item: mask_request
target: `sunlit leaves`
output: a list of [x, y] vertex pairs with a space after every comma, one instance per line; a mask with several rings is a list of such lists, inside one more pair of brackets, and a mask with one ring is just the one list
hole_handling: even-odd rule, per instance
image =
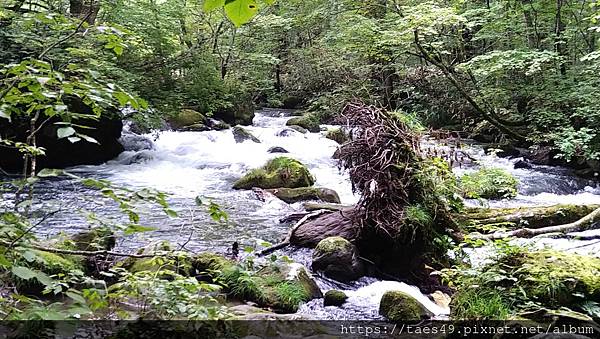
[[203, 5], [203, 9], [205, 12], [209, 12], [219, 8], [222, 8], [225, 4], [225, 0], [205, 0]]
[[230, 20], [238, 27], [245, 23], [249, 22], [256, 14], [258, 10], [258, 6], [255, 0], [234, 0], [232, 1], [226, 1], [224, 8], [227, 15]]
[[75, 134], [77, 132], [71, 127], [62, 127], [57, 130], [57, 137], [60, 139], [69, 137]]

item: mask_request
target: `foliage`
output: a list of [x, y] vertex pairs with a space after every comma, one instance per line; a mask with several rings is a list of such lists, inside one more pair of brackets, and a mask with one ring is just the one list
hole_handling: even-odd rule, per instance
[[600, 268], [600, 262], [597, 258], [545, 249], [534, 251], [525, 248], [512, 246], [502, 242], [498, 242], [495, 250], [497, 255], [481, 267], [474, 268], [462, 267], [444, 270], [445, 279], [457, 290], [451, 305], [453, 315], [461, 319], [483, 318], [488, 319], [503, 319], [514, 317], [519, 313], [543, 308], [550, 309], [565, 307], [586, 312], [586, 301], [597, 301], [597, 292], [600, 287], [600, 280], [597, 273]]
[[498, 168], [482, 168], [472, 173], [464, 174], [460, 179], [460, 186], [464, 197], [472, 199], [477, 199], [481, 198], [488, 199], [492, 199], [511, 198], [516, 196], [518, 183], [517, 179], [511, 174], [505, 170]]

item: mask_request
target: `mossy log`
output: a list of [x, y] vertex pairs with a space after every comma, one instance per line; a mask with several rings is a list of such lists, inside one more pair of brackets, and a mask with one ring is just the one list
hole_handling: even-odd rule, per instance
[[496, 232], [492, 234], [480, 235], [473, 235], [469, 237], [472, 239], [482, 239], [489, 240], [502, 239], [512, 237], [519, 237], [528, 238], [541, 235], [556, 234], [563, 234], [588, 230], [597, 228], [600, 223], [600, 208], [598, 208], [576, 221], [559, 225], [550, 226], [538, 228], [521, 228], [516, 230], [505, 232]]
[[491, 209], [469, 208], [462, 214], [456, 217], [464, 223], [470, 223], [475, 226], [482, 225], [503, 224], [509, 226], [519, 227], [538, 228], [563, 224], [573, 222], [587, 215], [600, 207], [600, 205], [575, 205], [571, 204], [565, 205], [559, 205], [540, 207], [525, 207], [511, 208]]

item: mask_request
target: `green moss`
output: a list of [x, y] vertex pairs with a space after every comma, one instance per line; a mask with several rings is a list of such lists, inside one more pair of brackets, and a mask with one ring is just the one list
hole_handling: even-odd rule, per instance
[[347, 134], [340, 128], [335, 128], [327, 131], [326, 136], [326, 138], [330, 139], [337, 142], [338, 144], [342, 144], [346, 142], [349, 139]]
[[582, 305], [589, 302], [600, 302], [600, 258], [579, 255], [547, 249], [532, 252], [520, 247], [504, 245], [498, 248], [501, 254], [492, 262], [478, 269], [468, 269], [462, 268], [450, 270], [446, 280], [457, 288], [451, 304], [452, 315], [459, 318], [476, 318], [503, 319], [513, 317], [522, 311], [534, 308], [556, 309], [564, 307], [576, 310], [583, 309]]
[[294, 159], [286, 157], [278, 157], [269, 161], [266, 165], [259, 169], [254, 169], [234, 183], [233, 189], [250, 189], [254, 187], [265, 188], [295, 188], [312, 186], [315, 180], [307, 168], [300, 162]]
[[600, 259], [598, 258], [556, 251], [547, 249], [512, 258], [517, 262], [521, 261], [519, 266], [515, 273], [530, 296], [550, 306], [555, 306], [572, 304], [579, 299], [579, 295], [585, 299], [600, 302]]
[[412, 321], [421, 320], [427, 313], [423, 306], [417, 302], [414, 298], [403, 292], [399, 291], [388, 291], [382, 297], [379, 308], [379, 313], [384, 316], [389, 320], [393, 322]]
[[205, 121], [205, 117], [200, 113], [196, 111], [189, 109], [184, 109], [177, 115], [171, 118], [170, 117], [170, 122], [173, 127], [179, 129], [188, 126], [200, 124], [204, 125]]
[[465, 198], [476, 199], [480, 198], [487, 199], [511, 198], [516, 196], [518, 183], [517, 179], [511, 174], [505, 170], [498, 168], [483, 168], [473, 173], [463, 175], [460, 180], [460, 185], [462, 193]]
[[320, 127], [318, 118], [314, 115], [309, 113], [302, 116], [290, 118], [285, 125], [290, 126], [297, 125], [311, 132], [320, 132]]
[[337, 290], [330, 290], [325, 293], [324, 298], [324, 306], [340, 306], [345, 303], [348, 297], [347, 296], [344, 292]]
[[30, 250], [36, 255], [36, 263], [34, 266], [49, 275], [60, 274], [66, 274], [76, 270], [83, 271], [84, 267], [80, 257], [70, 256], [37, 250]]
[[315, 252], [322, 253], [330, 253], [335, 252], [350, 251], [351, 243], [347, 240], [343, 238], [338, 236], [330, 237], [324, 239], [319, 242], [315, 248]]

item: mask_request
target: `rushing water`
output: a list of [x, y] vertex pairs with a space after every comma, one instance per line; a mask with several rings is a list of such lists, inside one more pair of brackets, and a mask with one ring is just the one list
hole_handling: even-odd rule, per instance
[[[246, 128], [262, 142], [247, 141], [236, 144], [231, 130], [199, 132], [178, 132], [166, 131], [143, 137], [125, 133], [122, 140], [127, 150], [116, 159], [99, 166], [80, 166], [69, 170], [81, 176], [107, 179], [116, 184], [132, 188], [150, 187], [170, 193], [169, 203], [180, 215], [175, 218], [168, 217], [158, 208], [142, 208], [141, 221], [144, 225], [154, 227], [155, 231], [121, 238], [118, 245], [121, 250], [135, 249], [151, 240], [167, 240], [193, 251], [209, 250], [224, 251], [236, 240], [243, 246], [255, 246], [262, 241], [277, 242], [287, 234], [290, 226], [279, 222], [282, 217], [302, 210], [301, 203], [287, 204], [274, 197], [260, 200], [253, 191], [231, 189], [233, 182], [249, 170], [263, 165], [271, 158], [282, 155], [268, 152], [269, 148], [276, 146], [285, 148], [290, 154], [282, 154], [302, 161], [316, 177], [316, 185], [336, 190], [344, 204], [353, 204], [359, 199], [351, 191], [348, 175], [340, 171], [332, 157], [337, 147], [335, 142], [326, 138], [323, 132], [303, 134], [285, 127], [290, 113], [282, 110], [262, 110], [256, 113], [253, 126]], [[544, 205], [560, 203], [600, 203], [600, 188], [593, 182], [576, 178], [566, 169], [538, 166], [528, 169], [514, 169], [514, 159], [504, 159], [485, 154], [481, 146], [471, 145], [462, 149], [478, 162], [454, 169], [458, 175], [474, 170], [480, 166], [504, 167], [520, 180], [517, 199], [485, 202], [492, 207]], [[39, 194], [33, 204], [46, 210], [62, 209], [43, 223], [40, 235], [52, 235], [62, 231], [69, 233], [76, 232], [87, 226], [89, 212], [122, 220], [116, 205], [95, 191], [82, 186], [71, 179], [62, 177], [44, 180], [37, 186]], [[434, 304], [415, 287], [398, 282], [380, 281], [366, 276], [351, 284], [343, 284], [318, 276], [317, 281], [323, 291], [336, 288], [346, 291], [350, 299], [341, 307], [323, 307], [322, 299], [312, 301], [302, 306], [299, 313], [311, 318], [326, 319], [380, 319], [376, 312], [381, 295], [387, 290], [402, 290], [418, 299], [436, 316], [443, 317], [449, 311]], [[535, 240], [537, 246], [545, 245], [587, 253], [599, 253], [600, 246], [593, 246], [591, 241], [545, 240]], [[225, 224], [215, 222], [209, 218], [204, 207], [197, 207], [195, 197], [218, 203], [229, 215], [229, 221]], [[289, 249], [286, 254], [310, 268], [311, 249]], [[482, 254], [485, 249], [473, 252], [474, 259]], [[478, 205], [478, 201], [468, 201], [472, 205]]]

